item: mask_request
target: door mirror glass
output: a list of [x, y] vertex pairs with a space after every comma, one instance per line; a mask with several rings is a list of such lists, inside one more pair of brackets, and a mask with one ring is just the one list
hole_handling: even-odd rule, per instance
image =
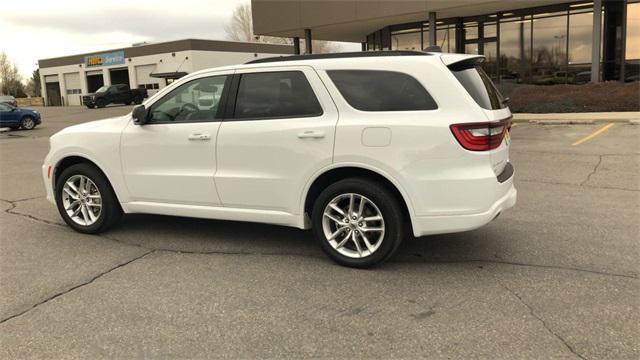
[[147, 123], [147, 114], [148, 114], [147, 110], [144, 105], [139, 105], [135, 107], [134, 108], [132, 112], [132, 116], [134, 120], [134, 123], [138, 125], [143, 125]]

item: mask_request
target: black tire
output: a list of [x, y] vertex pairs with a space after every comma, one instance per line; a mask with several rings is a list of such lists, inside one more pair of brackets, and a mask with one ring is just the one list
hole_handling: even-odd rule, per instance
[[25, 130], [31, 130], [36, 127], [36, 122], [34, 118], [30, 116], [24, 116], [21, 121], [21, 123], [20, 127]]
[[[117, 223], [120, 219], [123, 213], [118, 200], [110, 184], [101, 171], [91, 164], [82, 163], [73, 165], [63, 171], [56, 182], [54, 193], [57, 207], [62, 217], [68, 225], [78, 232], [90, 234], [97, 234], [106, 231]], [[93, 224], [86, 226], [75, 222], [69, 215], [64, 208], [62, 196], [64, 185], [68, 179], [76, 175], [82, 175], [88, 177], [96, 186], [100, 192], [102, 207], [99, 215], [97, 219]]]
[[85, 106], [89, 109], [92, 109], [96, 106], [92, 105], [87, 105]]
[[[367, 268], [378, 265], [389, 259], [397, 249], [405, 236], [406, 228], [404, 222], [403, 210], [396, 196], [384, 186], [377, 182], [361, 178], [347, 178], [339, 181], [327, 187], [319, 196], [314, 204], [312, 212], [312, 227], [314, 236], [319, 243], [322, 249], [329, 257], [340, 265], [357, 268]], [[323, 225], [324, 210], [333, 199], [340, 195], [354, 193], [365, 197], [376, 205], [384, 220], [384, 235], [381, 240], [380, 246], [371, 254], [365, 257], [355, 258], [343, 255], [331, 245], [325, 236]]]
[[106, 101], [102, 99], [98, 99], [96, 102], [97, 109], [98, 108], [104, 108], [106, 105]]
[[136, 95], [134, 98], [134, 103], [137, 105], [141, 104], [143, 100], [143, 99], [140, 95]]
[[127, 106], [131, 105], [131, 102], [126, 102], [123, 104]]

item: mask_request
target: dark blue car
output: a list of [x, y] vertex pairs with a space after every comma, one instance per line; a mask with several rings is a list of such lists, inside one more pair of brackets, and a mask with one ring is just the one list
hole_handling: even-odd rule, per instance
[[0, 103], [0, 127], [8, 127], [14, 129], [21, 128], [27, 130], [31, 130], [37, 125], [41, 123], [41, 117], [39, 112], [29, 109], [15, 107], [4, 103]]

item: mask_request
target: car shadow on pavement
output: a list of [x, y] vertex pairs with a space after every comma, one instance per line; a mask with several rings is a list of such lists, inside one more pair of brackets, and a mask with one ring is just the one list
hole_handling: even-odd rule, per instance
[[[102, 236], [130, 245], [141, 246], [150, 249], [171, 251], [185, 253], [228, 253], [307, 256], [325, 257], [316, 243], [311, 231], [282, 226], [253, 223], [141, 214], [133, 214], [123, 217], [122, 223]], [[491, 232], [482, 229], [463, 233], [430, 236], [415, 238], [408, 235], [390, 262], [435, 262], [462, 261], [488, 259], [500, 259], [496, 254], [500, 250], [493, 247], [499, 245], [500, 241], [493, 241]]]

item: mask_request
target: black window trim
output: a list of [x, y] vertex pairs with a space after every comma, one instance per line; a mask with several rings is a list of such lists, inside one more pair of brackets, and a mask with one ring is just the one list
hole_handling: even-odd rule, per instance
[[[224, 74], [208, 74], [208, 75], [192, 79], [179, 85], [157, 100], [150, 104], [148, 111], [147, 118], [149, 122], [145, 123], [145, 126], [149, 125], [172, 124], [201, 123], [207, 123], [222, 122], [225, 114], [225, 108], [227, 104], [227, 98], [230, 91], [231, 82], [234, 75], [233, 73], [226, 73]], [[223, 90], [217, 111], [213, 119], [203, 120], [173, 121], [157, 121], [151, 122], [151, 109], [157, 102], [173, 93], [183, 86], [192, 82], [218, 76], [226, 76]]]
[[[405, 72], [393, 70], [379, 69], [348, 69], [343, 68], [339, 69], [329, 69], [325, 70], [327, 76], [335, 88], [342, 98], [345, 103], [353, 110], [360, 112], [367, 113], [393, 113], [398, 112], [402, 113], [409, 112], [425, 112], [436, 111], [440, 109], [440, 104], [420, 81], [412, 75]], [[347, 99], [344, 96], [329, 74], [329, 73], [333, 71], [375, 71], [382, 72], [399, 73], [407, 76], [413, 79], [420, 85], [433, 101], [436, 105], [435, 109], [421, 110], [383, 110], [379, 111], [363, 110], [358, 109], [351, 105]]]
[[[221, 121], [256, 121], [269, 120], [290, 119], [303, 118], [322, 117], [324, 114], [324, 109], [316, 92], [304, 71], [300, 69], [291, 70], [275, 69], [266, 71], [256, 71], [237, 73], [233, 74], [233, 79], [225, 107], [224, 115]], [[241, 118], [235, 118], [235, 110], [240, 82], [242, 75], [249, 74], [272, 73], [275, 72], [300, 72], [307, 81], [320, 107], [320, 112], [315, 114], [302, 115], [284, 116], [261, 117]]]

